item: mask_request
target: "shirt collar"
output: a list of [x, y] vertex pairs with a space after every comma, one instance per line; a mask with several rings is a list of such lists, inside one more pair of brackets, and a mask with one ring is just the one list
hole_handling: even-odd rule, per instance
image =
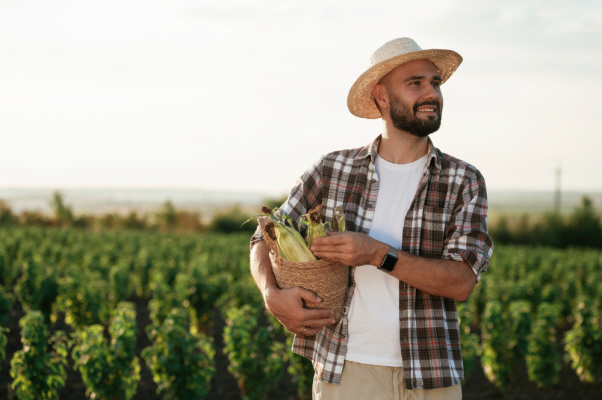
[[[357, 156], [356, 155], [356, 160], [367, 158], [368, 156], [371, 157], [371, 161], [374, 163], [376, 159], [378, 152], [378, 147], [380, 143], [382, 135], [379, 135], [374, 141], [367, 145], [361, 148]], [[428, 147], [429, 159], [428, 163], [433, 164], [439, 171], [441, 168], [441, 155], [437, 148], [433, 144], [431, 139], [429, 136], [428, 141]]]

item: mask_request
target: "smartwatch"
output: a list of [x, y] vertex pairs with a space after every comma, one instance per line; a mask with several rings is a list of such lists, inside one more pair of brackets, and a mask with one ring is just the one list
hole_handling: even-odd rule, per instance
[[397, 253], [398, 250], [394, 247], [390, 245], [389, 247], [389, 251], [384, 257], [381, 263], [380, 268], [388, 272], [391, 272], [394, 268], [394, 267], [398, 260]]

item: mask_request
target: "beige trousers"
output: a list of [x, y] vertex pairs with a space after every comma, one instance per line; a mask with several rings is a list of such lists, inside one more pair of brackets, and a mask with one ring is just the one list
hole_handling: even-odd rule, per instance
[[340, 385], [329, 384], [318, 380], [314, 377], [312, 395], [312, 400], [462, 400], [461, 384], [459, 383], [451, 387], [436, 389], [417, 389], [409, 390], [405, 388], [403, 367], [389, 367], [363, 364], [350, 361], [346, 361], [344, 367]]

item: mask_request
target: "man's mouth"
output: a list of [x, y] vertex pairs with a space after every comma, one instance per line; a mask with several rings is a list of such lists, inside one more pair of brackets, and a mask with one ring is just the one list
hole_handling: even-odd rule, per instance
[[422, 104], [415, 108], [415, 112], [418, 113], [423, 113], [429, 115], [437, 115], [438, 109], [439, 111], [439, 106], [435, 104]]

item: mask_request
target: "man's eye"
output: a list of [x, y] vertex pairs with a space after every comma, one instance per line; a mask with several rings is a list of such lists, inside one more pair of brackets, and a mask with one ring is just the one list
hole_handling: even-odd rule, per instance
[[421, 83], [418, 81], [414, 81], [409, 83], [411, 84], [409, 85], [415, 85], [417, 86]]
[[439, 87], [441, 86], [441, 82], [437, 81], [436, 81], [431, 84], [435, 87]]

